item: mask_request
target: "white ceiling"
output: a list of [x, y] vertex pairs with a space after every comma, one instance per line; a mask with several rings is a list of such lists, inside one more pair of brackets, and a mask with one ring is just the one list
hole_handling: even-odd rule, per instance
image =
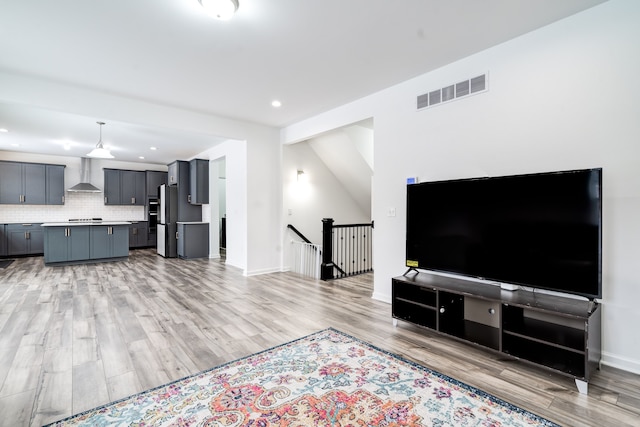
[[[147, 102], [280, 128], [427, 72], [603, 2], [595, 0], [241, 0], [237, 15], [230, 21], [216, 21], [203, 13], [197, 0], [0, 0], [0, 71], [14, 75], [22, 75]], [[110, 122], [108, 117], [92, 117], [41, 108], [37, 105], [16, 105], [0, 95], [0, 128], [8, 128], [10, 133], [0, 133], [0, 150], [7, 150], [78, 156], [86, 154], [98, 140], [98, 119], [108, 123], [103, 129], [103, 142], [112, 144], [118, 160], [163, 163], [192, 156], [222, 140], [214, 135], [194, 135], [167, 128], [149, 128], [136, 123]], [[71, 141], [70, 151], [61, 151], [62, 140]], [[275, 98], [283, 103], [277, 110], [270, 105]], [[161, 149], [150, 153], [150, 145]]]

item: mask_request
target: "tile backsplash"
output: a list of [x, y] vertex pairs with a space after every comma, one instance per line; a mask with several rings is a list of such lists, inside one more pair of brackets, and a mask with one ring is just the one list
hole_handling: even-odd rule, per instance
[[33, 223], [66, 221], [71, 218], [92, 218], [97, 217], [107, 220], [138, 221], [145, 221], [145, 206], [105, 206], [103, 193], [81, 193], [65, 192], [65, 205], [0, 205], [0, 223], [22, 223], [29, 222]]

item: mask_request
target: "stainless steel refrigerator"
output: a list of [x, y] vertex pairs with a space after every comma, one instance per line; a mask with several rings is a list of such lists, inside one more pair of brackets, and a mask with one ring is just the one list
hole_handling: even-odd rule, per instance
[[178, 209], [178, 191], [177, 186], [169, 186], [164, 184], [159, 186], [158, 193], [158, 200], [159, 206], [157, 230], [157, 254], [169, 258], [177, 257], [177, 242], [176, 235], [177, 231]]

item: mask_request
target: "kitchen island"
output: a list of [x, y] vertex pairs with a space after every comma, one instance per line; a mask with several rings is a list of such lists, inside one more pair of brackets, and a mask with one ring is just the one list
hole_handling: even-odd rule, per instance
[[68, 222], [46, 223], [42, 224], [44, 231], [44, 259], [45, 265], [61, 265], [102, 262], [126, 260], [129, 254], [129, 222], [119, 221], [91, 221], [89, 222]]

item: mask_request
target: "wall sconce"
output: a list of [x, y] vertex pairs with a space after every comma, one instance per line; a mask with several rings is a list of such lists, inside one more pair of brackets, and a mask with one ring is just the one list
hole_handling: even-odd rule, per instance
[[305, 181], [305, 172], [302, 170], [297, 170], [297, 181], [300, 182]]

